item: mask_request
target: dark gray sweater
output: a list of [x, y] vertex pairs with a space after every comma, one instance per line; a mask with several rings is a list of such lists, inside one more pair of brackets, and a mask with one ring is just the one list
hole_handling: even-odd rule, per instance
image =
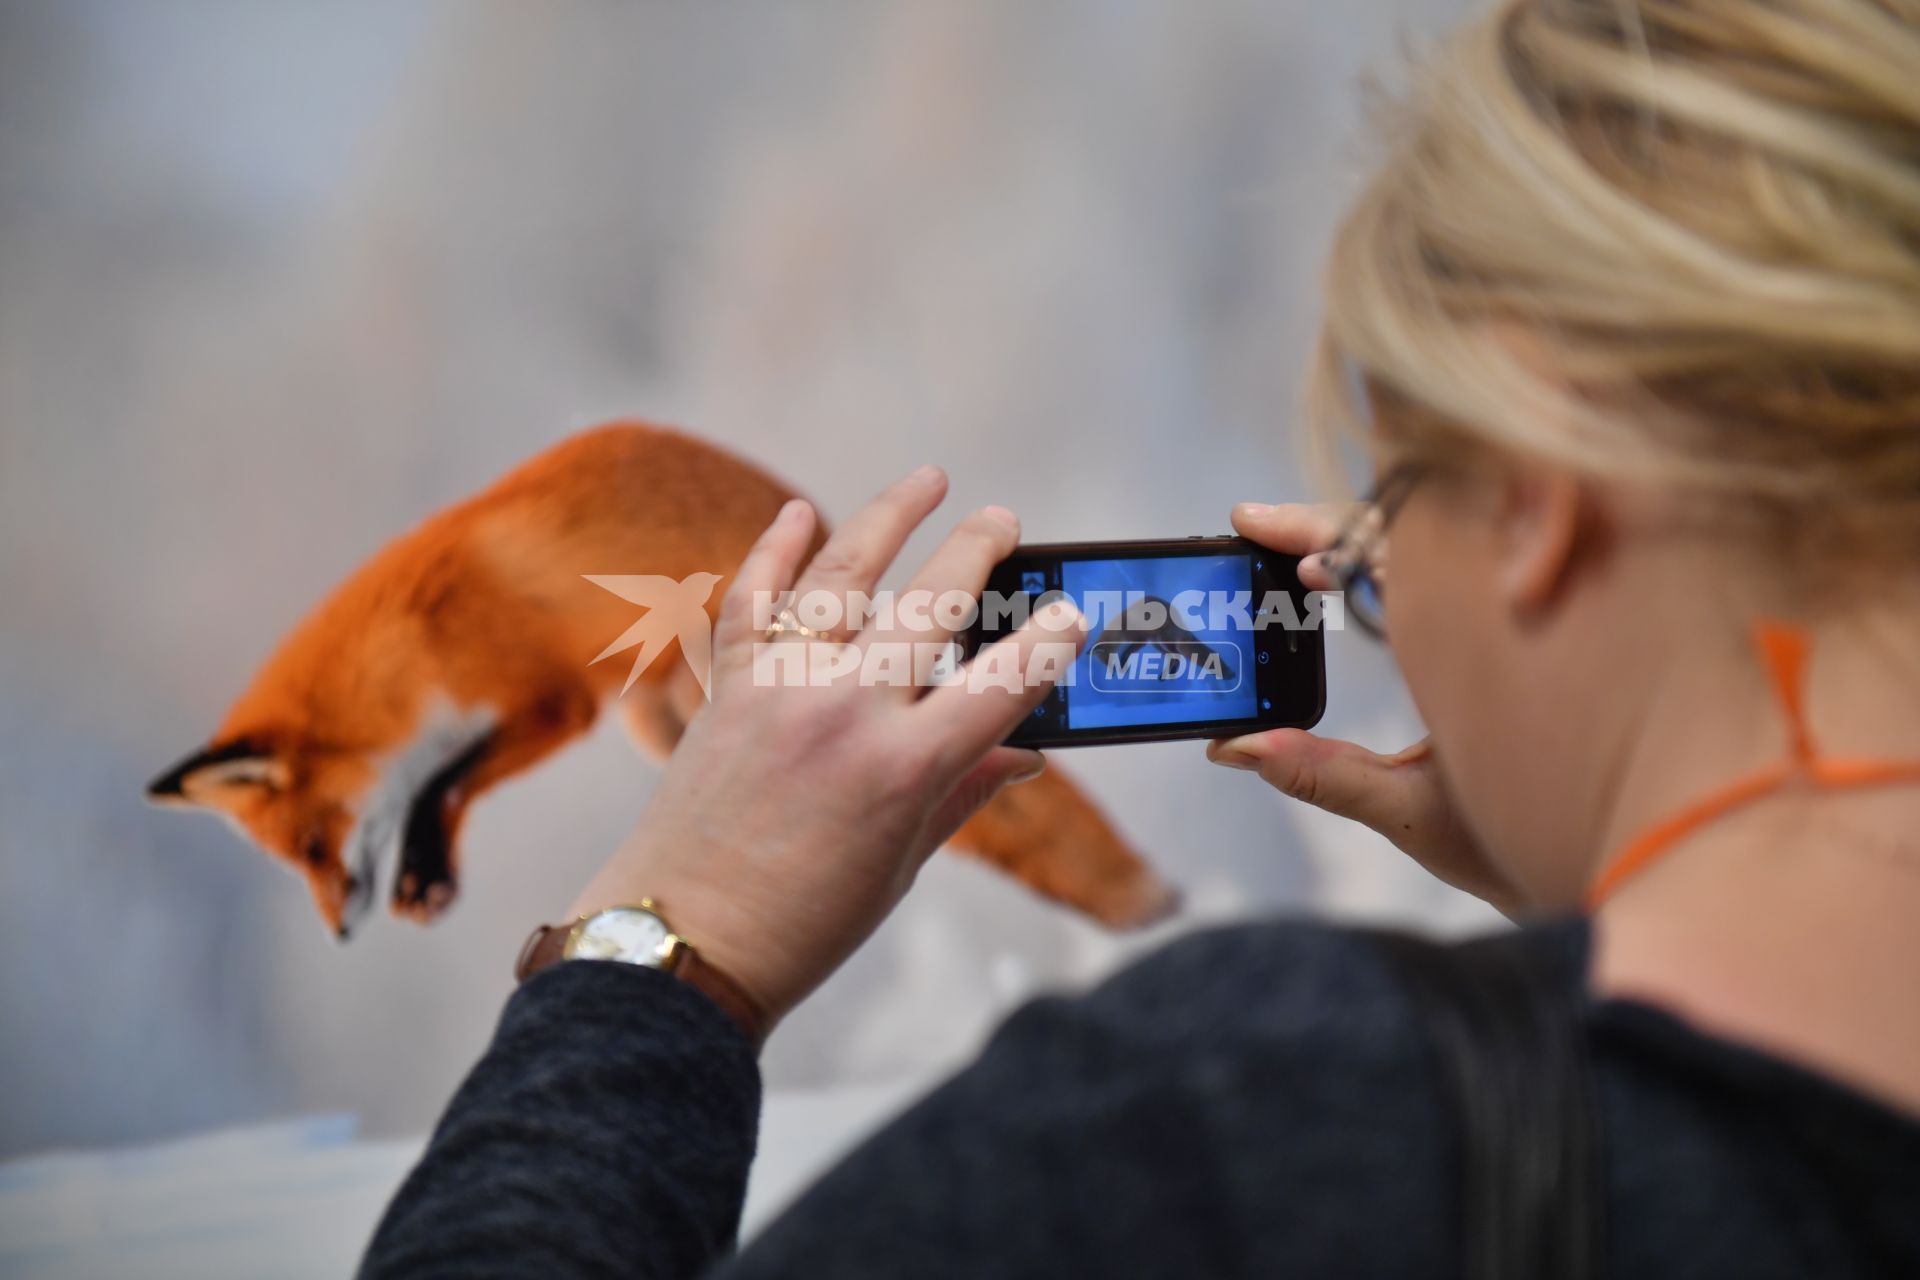
[[[463, 1085], [375, 1235], [363, 1276], [686, 1277], [702, 1274], [904, 1277], [1403, 1277], [1459, 1275], [1457, 1160], [1448, 1107], [1402, 990], [1362, 935], [1308, 923], [1271, 923], [1189, 935], [1080, 999], [1041, 999], [1012, 1016], [976, 1062], [856, 1151], [740, 1255], [729, 1259], [754, 1143], [760, 1088], [755, 1061], [734, 1024], [695, 990], [653, 971], [609, 963], [569, 962], [538, 975], [510, 1000], [492, 1045]], [[1825, 1277], [1920, 1275], [1920, 1123], [1818, 1076], [1692, 1028], [1649, 1005], [1603, 1000], [1587, 1014], [1607, 1144], [1611, 1267], [1614, 1276]], [[1585, 971], [1586, 926], [1552, 924], [1575, 976]]]

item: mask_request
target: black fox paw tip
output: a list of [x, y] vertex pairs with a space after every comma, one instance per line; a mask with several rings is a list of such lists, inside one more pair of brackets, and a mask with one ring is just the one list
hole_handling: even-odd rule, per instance
[[393, 900], [394, 914], [423, 923], [430, 921], [451, 906], [457, 895], [457, 888], [452, 880], [443, 878], [424, 881], [414, 872], [403, 872], [396, 881]]

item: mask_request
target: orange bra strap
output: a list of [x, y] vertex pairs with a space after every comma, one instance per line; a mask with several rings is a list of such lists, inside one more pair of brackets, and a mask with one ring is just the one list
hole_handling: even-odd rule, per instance
[[1829, 759], [1818, 756], [1805, 720], [1805, 691], [1809, 640], [1803, 628], [1765, 620], [1755, 627], [1755, 642], [1785, 716], [1789, 733], [1788, 758], [1738, 779], [1706, 795], [1643, 831], [1607, 863], [1585, 892], [1584, 905], [1589, 912], [1614, 893], [1620, 885], [1673, 848], [1679, 840], [1706, 823], [1799, 779], [1821, 788], [1837, 789], [1920, 781], [1920, 760]]
[[1786, 717], [1790, 738], [1790, 760], [1799, 765], [1811, 764], [1816, 755], [1806, 721], [1805, 708], [1806, 675], [1809, 641], [1804, 629], [1770, 621], [1756, 623], [1754, 639], [1763, 661], [1772, 687]]

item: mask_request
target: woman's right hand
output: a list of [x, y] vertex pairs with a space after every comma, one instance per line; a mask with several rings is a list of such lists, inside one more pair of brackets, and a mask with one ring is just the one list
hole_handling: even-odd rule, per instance
[[[907, 891], [926, 858], [1004, 785], [1038, 774], [1044, 762], [1037, 752], [1001, 745], [1072, 662], [1087, 633], [1079, 614], [1065, 601], [1048, 606], [974, 658], [967, 678], [925, 687], [908, 679], [920, 650], [952, 641], [954, 623], [930, 605], [953, 594], [977, 599], [994, 567], [1019, 543], [1019, 522], [1009, 510], [987, 507], [964, 519], [929, 557], [900, 599], [901, 613], [852, 623], [837, 642], [767, 633], [755, 597], [869, 601], [906, 540], [945, 496], [946, 477], [930, 466], [901, 480], [856, 512], [809, 558], [816, 518], [808, 503], [790, 501], [732, 576], [712, 637], [711, 701], [693, 717], [650, 796], [636, 832], [575, 899], [573, 916], [652, 898], [701, 954], [753, 997], [772, 1023], [806, 996], [872, 932]], [[772, 645], [793, 645], [797, 667], [781, 670], [760, 652]], [[874, 678], [870, 659], [892, 654], [891, 679]], [[855, 659], [837, 674], [812, 662], [837, 655]], [[919, 626], [905, 607], [921, 601]]]
[[[1210, 742], [1206, 752], [1212, 762], [1254, 772], [1283, 793], [1366, 826], [1379, 833], [1442, 881], [1480, 897], [1511, 917], [1525, 905], [1508, 881], [1494, 868], [1466, 826], [1446, 790], [1428, 738], [1390, 756], [1376, 753], [1356, 744], [1297, 729], [1279, 729]], [[1334, 590], [1338, 585], [1315, 555], [1333, 545], [1340, 526], [1341, 509], [1330, 505], [1240, 503], [1232, 511], [1233, 526], [1242, 536], [1282, 554], [1306, 557], [1300, 568], [1301, 582], [1311, 590]]]

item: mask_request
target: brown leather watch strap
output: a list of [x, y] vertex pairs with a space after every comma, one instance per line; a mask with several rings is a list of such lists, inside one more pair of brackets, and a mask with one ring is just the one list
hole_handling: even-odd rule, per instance
[[[701, 992], [739, 1025], [756, 1051], [763, 1045], [771, 1021], [755, 1000], [729, 976], [706, 961], [694, 947], [681, 939], [669, 963], [661, 968]], [[515, 980], [522, 982], [535, 973], [561, 960], [574, 923], [559, 925], [542, 925], [535, 929], [523, 945], [514, 967]]]
[[706, 995], [738, 1024], [755, 1050], [761, 1047], [770, 1028], [770, 1020], [758, 1003], [732, 978], [710, 963], [693, 946], [682, 943], [678, 961], [672, 973]]

